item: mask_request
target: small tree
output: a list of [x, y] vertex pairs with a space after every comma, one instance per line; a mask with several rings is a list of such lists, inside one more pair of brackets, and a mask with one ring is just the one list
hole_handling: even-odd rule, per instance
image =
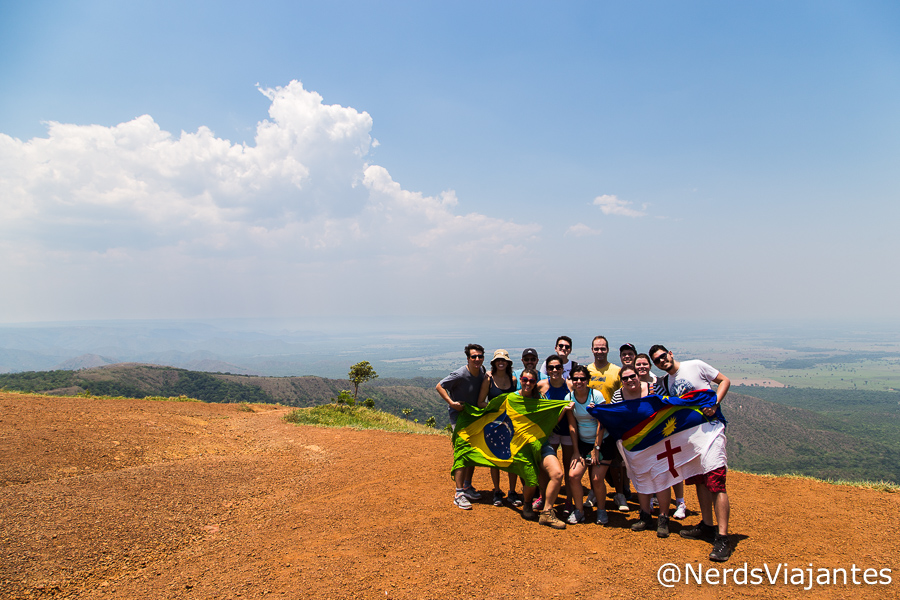
[[404, 416], [409, 417], [409, 416], [412, 412], [412, 409], [410, 408], [409, 408], [400, 409]]
[[375, 405], [374, 399], [368, 398], [363, 403], [365, 407], [369, 408], [373, 408]]
[[359, 385], [373, 379], [377, 378], [378, 376], [371, 364], [367, 361], [363, 361], [351, 366], [349, 373], [349, 379], [354, 387], [354, 400], [357, 398]]
[[425, 425], [430, 426], [428, 427], [436, 428], [436, 420], [435, 416], [431, 416], [425, 421]]

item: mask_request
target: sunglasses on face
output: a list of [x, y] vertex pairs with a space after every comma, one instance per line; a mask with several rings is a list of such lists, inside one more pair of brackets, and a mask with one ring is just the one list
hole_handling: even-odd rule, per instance
[[667, 359], [667, 358], [666, 354], [660, 354], [652, 359], [655, 364], [659, 364], [665, 360]]
[[484, 359], [484, 355], [482, 354], [474, 354], [470, 356], [471, 361], [472, 360], [482, 360]]
[[520, 377], [520, 381], [523, 383], [534, 383], [535, 381], [535, 379], [531, 377]]
[[546, 370], [549, 371], [563, 370], [563, 369], [562, 365], [558, 365], [554, 366], [550, 366], [546, 367]]
[[571, 349], [571, 346], [566, 344], [558, 344], [557, 347], [558, 348], [562, 350]]
[[623, 382], [624, 381], [637, 380], [638, 378], [639, 377], [635, 374], [634, 374], [630, 376], [625, 376], [621, 378]]
[[583, 377], [573, 377], [572, 380], [573, 382], [577, 382], [582, 383], [587, 381], [587, 378]]

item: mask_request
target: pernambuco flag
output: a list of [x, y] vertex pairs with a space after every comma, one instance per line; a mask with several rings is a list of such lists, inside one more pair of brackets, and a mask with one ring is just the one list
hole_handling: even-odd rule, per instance
[[718, 406], [714, 417], [705, 417], [702, 408], [716, 406], [716, 393], [711, 390], [694, 390], [680, 397], [657, 396], [653, 395], [617, 403], [592, 406], [587, 409], [609, 432], [610, 436], [615, 439], [625, 462], [632, 482], [639, 493], [656, 493], [692, 476], [706, 473], [727, 464], [725, 448], [725, 421]]

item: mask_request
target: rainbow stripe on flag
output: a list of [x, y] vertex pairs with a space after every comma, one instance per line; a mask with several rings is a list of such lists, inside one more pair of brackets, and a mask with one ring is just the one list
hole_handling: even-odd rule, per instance
[[607, 430], [614, 440], [621, 440], [624, 447], [630, 451], [638, 451], [653, 445], [677, 432], [705, 423], [717, 420], [726, 422], [719, 409], [713, 417], [706, 417], [701, 410], [716, 405], [716, 393], [712, 390], [694, 390], [680, 397], [673, 397], [653, 395], [633, 400], [626, 400], [621, 403], [596, 405], [587, 409]]

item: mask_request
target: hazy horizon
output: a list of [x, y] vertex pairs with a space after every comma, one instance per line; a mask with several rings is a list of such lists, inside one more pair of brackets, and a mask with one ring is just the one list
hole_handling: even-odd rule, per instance
[[557, 335], [569, 335], [574, 341], [573, 361], [591, 362], [590, 345], [594, 335], [606, 335], [612, 348], [610, 359], [617, 363], [617, 346], [629, 342], [645, 352], [653, 343], [663, 343], [683, 358], [701, 358], [732, 375], [766, 376], [768, 370], [760, 366], [789, 358], [849, 356], [852, 362], [871, 356], [881, 377], [895, 371], [900, 361], [900, 324], [870, 323], [760, 322], [731, 323], [687, 322], [609, 322], [605, 325], [581, 319], [490, 319], [355, 318], [319, 319], [251, 319], [91, 321], [29, 324], [0, 324], [0, 372], [78, 368], [98, 364], [77, 362], [88, 354], [110, 362], [144, 362], [201, 370], [226, 371], [281, 376], [315, 375], [345, 379], [349, 365], [368, 359], [383, 377], [441, 376], [463, 364], [463, 347], [470, 342], [482, 344], [489, 352], [502, 347], [514, 354], [526, 347], [535, 347], [542, 358], [552, 352]]

